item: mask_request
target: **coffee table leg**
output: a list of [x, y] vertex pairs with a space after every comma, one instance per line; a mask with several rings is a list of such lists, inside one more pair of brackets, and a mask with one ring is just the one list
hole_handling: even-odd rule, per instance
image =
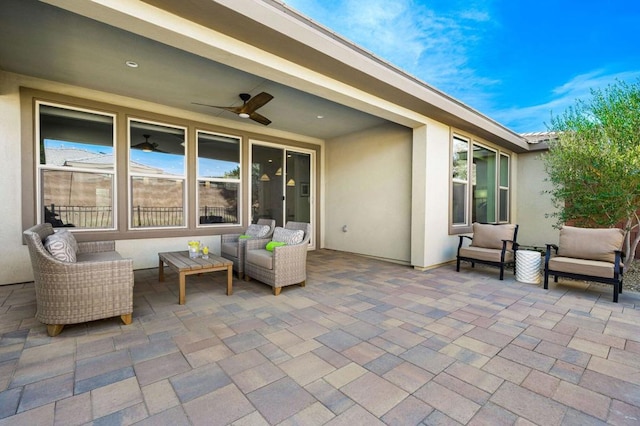
[[232, 295], [232, 266], [228, 266], [227, 269], [227, 294], [228, 296]]
[[185, 278], [185, 274], [180, 272], [179, 277], [179, 303], [180, 305], [184, 305], [186, 296], [185, 295], [186, 291]]
[[164, 281], [164, 263], [162, 259], [159, 259], [159, 281]]

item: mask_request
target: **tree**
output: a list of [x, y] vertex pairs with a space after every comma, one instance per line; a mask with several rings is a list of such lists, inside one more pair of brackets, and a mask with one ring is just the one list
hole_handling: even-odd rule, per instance
[[631, 232], [640, 230], [640, 78], [631, 84], [619, 81], [601, 90], [591, 90], [591, 100], [578, 100], [560, 116], [551, 117], [550, 130], [558, 137], [549, 143], [550, 149], [543, 157], [548, 179], [552, 184], [552, 189], [548, 191], [557, 210], [549, 215], [558, 219], [557, 226], [572, 220], [577, 226], [594, 227], [612, 227], [622, 225], [626, 233], [623, 249], [626, 255], [625, 262], [631, 263], [640, 240], [640, 232], [632, 239]]

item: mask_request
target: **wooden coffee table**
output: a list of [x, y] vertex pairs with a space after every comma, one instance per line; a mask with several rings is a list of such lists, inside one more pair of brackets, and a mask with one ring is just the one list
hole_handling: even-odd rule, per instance
[[222, 257], [210, 254], [208, 259], [204, 259], [200, 257], [192, 259], [189, 256], [188, 251], [178, 251], [176, 252], [170, 252], [158, 253], [159, 259], [159, 281], [164, 281], [164, 264], [179, 274], [179, 304], [184, 305], [186, 297], [186, 276], [196, 274], [227, 270], [227, 295], [232, 295], [232, 270], [233, 262]]

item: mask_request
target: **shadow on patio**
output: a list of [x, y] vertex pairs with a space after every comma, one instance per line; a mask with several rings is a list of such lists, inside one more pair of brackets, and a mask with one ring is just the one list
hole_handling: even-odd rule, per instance
[[118, 318], [66, 327], [59, 337], [48, 338], [45, 327], [34, 319], [35, 305], [33, 283], [0, 287], [0, 424], [193, 424], [198, 425], [339, 424], [515, 424], [523, 420], [538, 424], [637, 424], [640, 412], [640, 293], [623, 292], [617, 305], [611, 302], [610, 287], [561, 284], [546, 291], [541, 286], [516, 282], [511, 271], [499, 282], [496, 268], [462, 268], [458, 274], [451, 265], [422, 273], [404, 266], [321, 249], [309, 254], [307, 287], [289, 286], [276, 298], [265, 284], [234, 279], [234, 294], [227, 297], [224, 273], [187, 277], [187, 304], [178, 306], [177, 274], [169, 272], [164, 283], [158, 283], [158, 269], [135, 271], [134, 324], [124, 327]]

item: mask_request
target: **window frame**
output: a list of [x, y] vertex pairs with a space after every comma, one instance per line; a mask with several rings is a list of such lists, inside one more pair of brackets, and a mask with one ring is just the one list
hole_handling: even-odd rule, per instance
[[[195, 171], [195, 219], [196, 227], [205, 229], [216, 228], [227, 226], [241, 226], [244, 209], [243, 208], [243, 169], [242, 165], [243, 151], [242, 139], [240, 136], [196, 128], [195, 133], [195, 160], [196, 164]], [[239, 152], [238, 164], [239, 170], [239, 176], [237, 179], [227, 178], [204, 178], [200, 176], [199, 153], [199, 133], [205, 133], [211, 135], [237, 139]], [[200, 199], [199, 188], [200, 182], [233, 183], [238, 184], [237, 205], [237, 217], [238, 221], [235, 223], [200, 223]]]
[[[189, 224], [189, 200], [188, 193], [189, 189], [188, 170], [188, 161], [189, 157], [188, 148], [188, 129], [187, 127], [160, 121], [149, 120], [137, 117], [127, 117], [127, 160], [126, 164], [127, 188], [127, 231], [137, 232], [147, 230], [187, 229]], [[178, 129], [184, 131], [184, 161], [182, 175], [166, 175], [151, 173], [133, 173], [131, 165], [131, 146], [132, 142], [131, 137], [131, 126], [132, 122], [154, 126]], [[169, 180], [182, 181], [182, 214], [183, 224], [171, 226], [145, 226], [133, 227], [133, 177], [163, 180]]]
[[[474, 186], [473, 182], [474, 162], [474, 147], [485, 149], [495, 153], [495, 216], [496, 220], [491, 223], [510, 223], [511, 219], [511, 191], [512, 153], [497, 146], [477, 139], [457, 131], [453, 131], [450, 138], [449, 173], [449, 234], [454, 235], [472, 232], [473, 216], [473, 195]], [[453, 210], [454, 183], [458, 181], [454, 178], [453, 161], [455, 139], [466, 142], [468, 151], [467, 158], [467, 173], [465, 201], [466, 205], [465, 220], [465, 224], [455, 224]], [[500, 216], [500, 191], [504, 189], [507, 191], [507, 220], [503, 220]], [[504, 187], [500, 185], [501, 158], [507, 158], [507, 169], [508, 186]]]
[[[111, 176], [111, 187], [112, 227], [107, 227], [93, 228], [71, 227], [66, 229], [81, 233], [90, 232], [97, 232], [114, 231], [118, 229], [118, 187], [117, 183], [118, 175], [117, 171], [118, 167], [117, 160], [118, 156], [117, 137], [117, 114], [94, 108], [88, 108], [75, 106], [53, 101], [37, 99], [34, 102], [34, 126], [33, 149], [34, 155], [35, 217], [37, 223], [44, 223], [43, 211], [44, 207], [43, 178], [43, 172], [48, 170], [65, 172], [74, 171], [99, 175], [104, 175], [106, 174]], [[41, 146], [40, 141], [42, 136], [41, 121], [41, 106], [47, 106], [66, 110], [92, 114], [111, 118], [112, 133], [113, 166], [112, 170], [77, 167], [72, 170], [61, 166], [53, 166], [45, 164], [41, 164], [40, 160], [41, 156]]]

